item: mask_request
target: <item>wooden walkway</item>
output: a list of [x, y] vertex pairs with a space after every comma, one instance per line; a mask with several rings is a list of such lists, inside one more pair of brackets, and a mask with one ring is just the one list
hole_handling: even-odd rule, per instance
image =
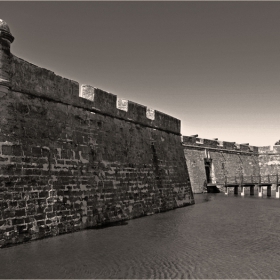
[[238, 194], [238, 189], [241, 188], [241, 196], [245, 196], [245, 188], [248, 187], [250, 188], [250, 195], [254, 195], [254, 193], [255, 185], [258, 189], [258, 196], [261, 197], [263, 196], [263, 188], [266, 187], [267, 191], [267, 196], [270, 197], [271, 195], [271, 189], [272, 185], [275, 185], [276, 189], [276, 198], [280, 198], [279, 197], [280, 176], [278, 174], [274, 175], [254, 176], [253, 175], [249, 176], [241, 176], [229, 177], [225, 176], [225, 178], [223, 182], [216, 182], [216, 185], [224, 185], [225, 189], [225, 193], [227, 196], [229, 188], [234, 188], [234, 194]]

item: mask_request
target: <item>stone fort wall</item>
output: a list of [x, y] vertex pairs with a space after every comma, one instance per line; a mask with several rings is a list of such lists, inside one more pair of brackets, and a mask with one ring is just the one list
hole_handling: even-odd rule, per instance
[[182, 145], [183, 145], [185, 157], [189, 172], [192, 188], [194, 193], [201, 193], [206, 191], [207, 176], [205, 166], [208, 163], [210, 171], [210, 177], [211, 183], [216, 184], [218, 188], [222, 189], [226, 178], [228, 181], [239, 180], [240, 176], [259, 176], [260, 174], [258, 147], [250, 146], [247, 144], [238, 144], [230, 142], [206, 139], [199, 138], [195, 136], [194, 137], [184, 136]]
[[84, 84], [80, 92], [78, 82], [63, 78], [46, 69], [41, 68], [19, 58], [10, 53], [10, 45], [13, 39], [8, 27], [0, 23], [0, 95], [1, 99], [0, 124], [0, 246], [4, 246], [30, 240], [123, 221], [125, 220], [169, 210], [194, 203], [189, 177], [180, 138], [180, 121], [170, 116], [126, 100], [119, 100], [115, 95]]
[[275, 176], [280, 170], [280, 146], [258, 147], [230, 142], [198, 138], [198, 136], [180, 136], [180, 120], [145, 106], [119, 98], [115, 95], [89, 85], [80, 86], [77, 82], [61, 77], [51, 71], [32, 64], [10, 53], [10, 46], [14, 39], [6, 23], [0, 20], [0, 96], [1, 100], [0, 121], [0, 247], [78, 230], [113, 224], [139, 217], [169, 210], [195, 203], [192, 194], [205, 192], [208, 184], [214, 184], [222, 191], [225, 181], [231, 182], [244, 176], [270, 176], [272, 183], [276, 182]]
[[271, 176], [271, 180], [272, 180], [274, 184], [275, 178], [272, 176], [279, 174], [279, 182], [280, 180], [280, 145], [276, 145], [272, 146], [267, 146], [259, 147], [259, 159], [260, 171], [262, 176]]

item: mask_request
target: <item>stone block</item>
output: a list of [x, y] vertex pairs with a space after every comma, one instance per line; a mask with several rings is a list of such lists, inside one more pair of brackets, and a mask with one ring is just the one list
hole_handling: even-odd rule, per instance
[[13, 155], [13, 153], [12, 146], [8, 145], [2, 145], [2, 155]]
[[15, 212], [15, 216], [17, 217], [21, 217], [26, 215], [26, 210], [24, 209], [16, 209]]
[[22, 156], [22, 147], [19, 145], [13, 145], [12, 148], [12, 154], [15, 156]]
[[42, 151], [41, 147], [32, 147], [32, 156], [37, 157], [41, 157], [42, 155]]

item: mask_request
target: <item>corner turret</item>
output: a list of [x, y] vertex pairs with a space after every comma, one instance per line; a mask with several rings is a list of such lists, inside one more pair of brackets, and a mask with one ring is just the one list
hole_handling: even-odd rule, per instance
[[4, 21], [0, 19], [0, 92], [2, 92], [7, 93], [10, 87], [10, 74], [11, 60], [10, 45], [14, 40], [14, 38], [11, 33], [8, 24]]

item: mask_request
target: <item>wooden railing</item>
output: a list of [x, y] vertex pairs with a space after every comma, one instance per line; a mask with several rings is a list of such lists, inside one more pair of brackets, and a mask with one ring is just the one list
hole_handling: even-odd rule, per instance
[[242, 186], [251, 185], [258, 185], [275, 184], [276, 186], [280, 186], [280, 175], [276, 174], [277, 175], [255, 175], [245, 176], [241, 175], [239, 176], [229, 176], [231, 177], [226, 176], [225, 175], [224, 180], [218, 180], [217, 179], [216, 184], [228, 186], [226, 185], [233, 185], [231, 186], [238, 185]]

